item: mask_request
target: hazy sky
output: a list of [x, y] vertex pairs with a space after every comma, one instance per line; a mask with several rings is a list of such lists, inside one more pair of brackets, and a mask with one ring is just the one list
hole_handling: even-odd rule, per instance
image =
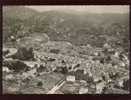
[[67, 11], [71, 10], [78, 11], [86, 11], [94, 13], [129, 13], [129, 6], [127, 5], [98, 5], [100, 6], [96, 5], [97, 6], [93, 5], [95, 6], [90, 5], [86, 6], [88, 5], [83, 5], [79, 6], [75, 5], [77, 6], [51, 6], [43, 5], [45, 6], [41, 5], [43, 6], [26, 6], [28, 7], [36, 10], [42, 12], [42, 11], [57, 10], [61, 11], [66, 10]]

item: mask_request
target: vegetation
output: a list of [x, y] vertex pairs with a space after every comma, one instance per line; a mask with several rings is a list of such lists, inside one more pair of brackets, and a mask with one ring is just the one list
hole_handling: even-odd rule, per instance
[[[57, 86], [58, 81], [65, 80], [68, 75], [73, 75], [75, 78], [75, 82], [70, 82], [66, 81], [62, 88], [58, 90], [60, 93], [69, 94], [74, 94], [82, 93], [86, 94], [105, 93], [105, 94], [116, 93], [124, 94], [129, 92], [129, 28], [129, 14], [127, 13], [122, 14], [118, 13], [108, 13], [100, 14], [84, 12], [79, 13], [55, 11], [38, 12], [28, 8], [21, 6], [9, 6], [3, 8], [3, 72], [3, 82], [4, 93], [15, 93], [32, 94], [30, 93], [41, 94], [47, 93], [53, 86]], [[14, 82], [11, 85], [11, 81]]]
[[3, 12], [3, 36], [4, 41], [6, 41], [10, 40], [10, 36], [12, 35], [16, 38], [21, 38], [33, 33], [41, 33], [41, 34], [45, 33], [49, 36], [51, 40], [64, 40], [76, 45], [85, 45], [90, 44], [93, 46], [97, 46], [102, 47], [103, 43], [107, 42], [114, 46], [115, 48], [116, 44], [118, 47], [119, 45], [125, 48], [126, 50], [129, 45], [129, 14], [116, 14], [118, 13], [112, 14], [106, 14], [82, 13], [78, 14], [66, 12], [54, 11], [49, 11], [40, 13], [28, 8], [23, 8], [15, 6], [11, 7], [4, 7]]

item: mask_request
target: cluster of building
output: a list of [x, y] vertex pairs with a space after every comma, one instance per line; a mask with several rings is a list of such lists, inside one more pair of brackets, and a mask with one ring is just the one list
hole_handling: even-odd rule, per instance
[[[82, 86], [77, 86], [79, 87], [78, 91], [74, 93], [77, 93], [82, 94], [82, 93], [86, 94], [91, 93], [103, 93], [104, 89], [107, 88], [108, 85], [113, 84], [113, 89], [115, 86], [120, 89], [125, 89], [125, 82], [129, 81], [129, 59], [122, 50], [123, 49], [113, 49], [110, 45], [106, 44], [101, 48], [94, 48], [90, 46], [87, 47], [90, 48], [91, 53], [86, 54], [86, 58], [77, 56], [72, 56], [53, 53], [48, 53], [44, 52], [43, 54], [35, 52], [34, 52], [33, 48], [29, 48], [27, 49], [24, 47], [14, 51], [13, 53], [9, 53], [11, 52], [10, 48], [8, 51], [7, 49], [3, 50], [4, 57], [3, 64], [4, 69], [2, 70], [9, 72], [9, 70], [13, 70], [10, 68], [14, 68], [14, 72], [17, 68], [17, 72], [22, 72], [23, 77], [27, 77], [31, 76], [32, 77], [36, 77], [42, 75], [44, 75], [44, 73], [50, 73], [52, 72], [61, 74], [65, 76], [65, 80], [68, 85], [68, 82], [72, 82], [72, 84], [77, 83], [81, 84], [85, 83], [87, 85], [80, 87]], [[128, 92], [129, 88], [126, 83], [126, 89]], [[7, 71], [8, 67], [10, 69]], [[93, 89], [93, 92], [89, 92], [92, 91]], [[16, 68], [13, 67], [16, 66]], [[124, 77], [124, 79], [121, 78]]]

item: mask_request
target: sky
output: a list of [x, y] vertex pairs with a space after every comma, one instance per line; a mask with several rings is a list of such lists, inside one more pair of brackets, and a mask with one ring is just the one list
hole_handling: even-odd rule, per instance
[[93, 5], [95, 6], [91, 5], [86, 5], [76, 6], [78, 5], [71, 6], [67, 5], [69, 6], [64, 5], [60, 6], [55, 6], [57, 5], [53, 6], [42, 5], [38, 6], [25, 6], [31, 8], [40, 12], [53, 10], [66, 11], [70, 11], [74, 10], [72, 11], [82, 12], [87, 11], [93, 13], [129, 13], [129, 6], [127, 5]]

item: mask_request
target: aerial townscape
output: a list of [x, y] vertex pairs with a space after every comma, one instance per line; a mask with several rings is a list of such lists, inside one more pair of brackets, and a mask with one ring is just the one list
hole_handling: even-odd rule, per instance
[[2, 59], [3, 57], [2, 66], [2, 80], [3, 94], [129, 94], [130, 87], [129, 82], [129, 74], [130, 70], [129, 65], [129, 52], [130, 54], [129, 45], [130, 41], [129, 36], [129, 13], [106, 13], [98, 14], [100, 13], [82, 12], [75, 12], [53, 10], [41, 12], [39, 12], [31, 8], [23, 6], [4, 6], [3, 9], [3, 40]]

